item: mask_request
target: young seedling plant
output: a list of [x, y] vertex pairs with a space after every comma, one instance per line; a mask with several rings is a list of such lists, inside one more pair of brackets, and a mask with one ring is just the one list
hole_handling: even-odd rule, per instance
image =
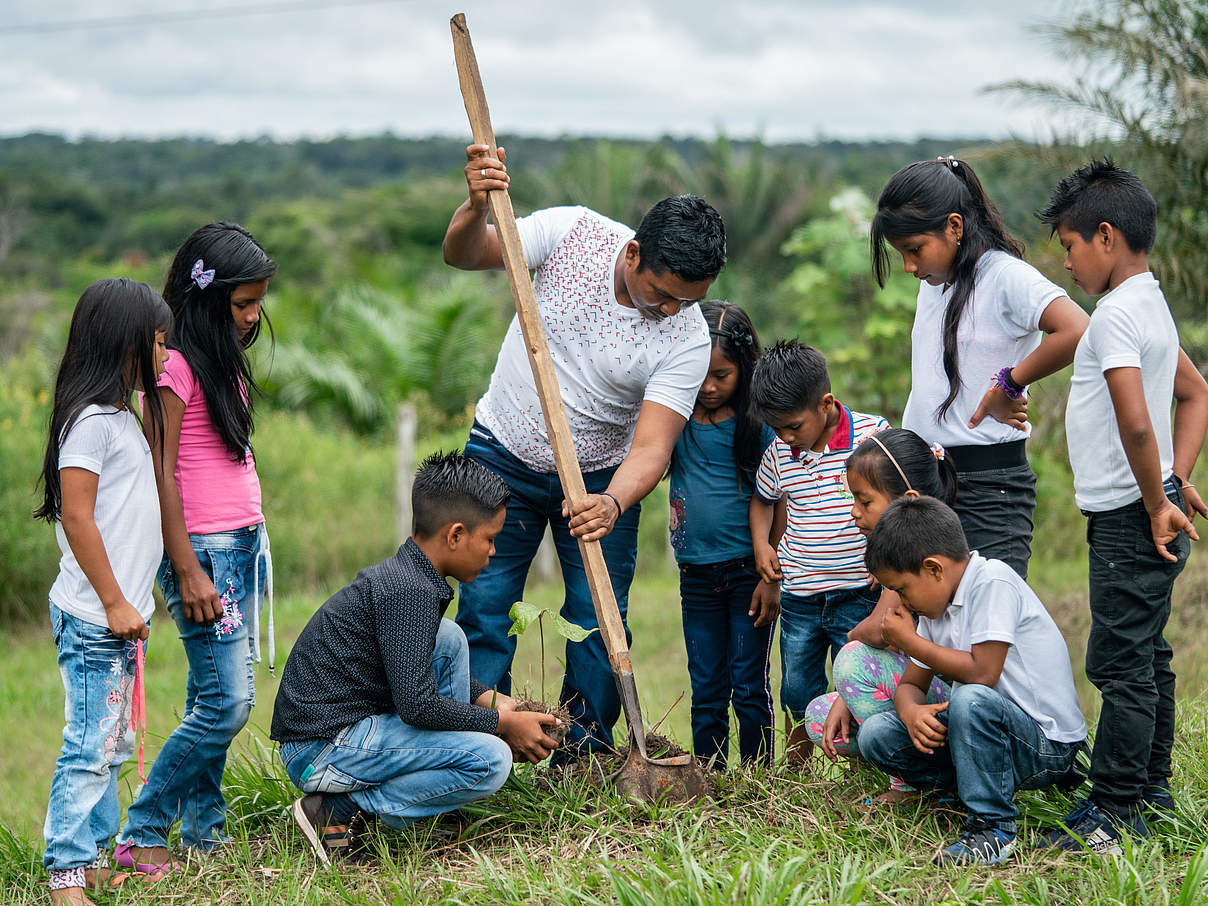
[[551, 621], [551, 627], [556, 634], [571, 642], [583, 642], [598, 628], [586, 628], [567, 620], [557, 613], [548, 608], [541, 608], [523, 601], [517, 601], [508, 612], [512, 622], [508, 635], [521, 635], [536, 622], [540, 638], [541, 674], [541, 700], [545, 702], [545, 664], [544, 619], [548, 616]]

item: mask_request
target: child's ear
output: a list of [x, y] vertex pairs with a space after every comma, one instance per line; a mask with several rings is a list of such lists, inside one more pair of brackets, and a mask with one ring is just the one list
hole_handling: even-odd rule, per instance
[[922, 567], [921, 571], [936, 581], [942, 581], [944, 574], [944, 566], [942, 561], [938, 557], [931, 556], [925, 558], [922, 563]]
[[1117, 240], [1115, 228], [1109, 223], [1102, 222], [1098, 225], [1095, 237], [1096, 241], [1104, 250], [1108, 252], [1112, 251]]
[[469, 531], [463, 523], [455, 522], [447, 526], [445, 532], [445, 539], [446, 545], [449, 549], [454, 550], [468, 537]]
[[827, 392], [821, 399], [819, 405], [820, 412], [829, 413], [835, 402], [835, 399], [832, 392]]
[[963, 219], [962, 215], [955, 213], [950, 213], [947, 218], [946, 226], [946, 230], [948, 234], [954, 241], [958, 242], [962, 240], [964, 228]]

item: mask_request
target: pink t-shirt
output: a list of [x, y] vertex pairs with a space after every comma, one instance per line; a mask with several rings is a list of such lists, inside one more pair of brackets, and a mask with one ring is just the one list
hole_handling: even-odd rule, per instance
[[182, 501], [186, 528], [190, 534], [205, 534], [233, 530], [264, 522], [260, 486], [253, 458], [249, 450], [246, 463], [235, 462], [210, 419], [203, 390], [182, 354], [172, 349], [157, 386], [169, 389], [185, 403], [181, 427], [175, 477]]

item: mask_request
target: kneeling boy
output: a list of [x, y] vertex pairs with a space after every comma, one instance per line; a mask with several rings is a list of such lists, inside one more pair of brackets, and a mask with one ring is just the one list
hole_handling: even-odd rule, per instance
[[[920, 789], [955, 789], [969, 811], [962, 837], [936, 855], [937, 864], [998, 864], [1009, 860], [1016, 846], [1017, 810], [1012, 802], [1016, 789], [1040, 789], [1068, 779], [1087, 730], [1078, 705], [1066, 643], [1055, 623], [1028, 585], [1007, 564], [969, 552], [958, 516], [937, 499], [926, 497], [896, 501], [885, 511], [868, 540], [866, 563], [880, 584], [897, 592], [902, 602], [883, 618], [883, 639], [912, 658], [894, 697], [895, 711], [875, 715], [862, 725], [858, 739], [863, 757]], [[926, 692], [936, 672], [954, 681], [952, 695], [948, 703], [926, 704]], [[910, 612], [919, 616], [917, 630]]]
[[396, 828], [490, 795], [500, 788], [509, 775], [514, 756], [535, 762], [545, 758], [557, 744], [542, 729], [557, 722], [553, 715], [515, 711], [515, 700], [484, 687], [470, 675], [467, 642], [459, 626], [441, 615], [454, 595], [445, 577], [471, 581], [494, 554], [494, 538], [502, 528], [509, 491], [504, 482], [486, 468], [458, 453], [431, 455], [419, 468], [413, 486], [414, 535], [390, 559], [366, 569], [319, 608], [299, 637], [284, 667], [271, 729], [290, 779], [306, 794], [294, 803], [293, 816], [321, 860], [353, 845], [348, 823], [361, 810]]

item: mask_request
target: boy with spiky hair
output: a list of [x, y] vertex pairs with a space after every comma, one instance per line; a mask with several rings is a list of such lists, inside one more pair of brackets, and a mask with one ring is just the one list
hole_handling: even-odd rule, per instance
[[346, 853], [354, 843], [348, 824], [361, 811], [375, 816], [397, 828], [492, 794], [507, 780], [514, 757], [539, 762], [557, 745], [543, 730], [557, 721], [552, 715], [517, 711], [515, 700], [485, 687], [470, 675], [467, 641], [460, 627], [441, 615], [454, 595], [445, 577], [469, 582], [490, 561], [510, 493], [503, 480], [478, 463], [457, 452], [433, 454], [422, 463], [413, 483], [414, 533], [392, 558], [366, 569], [319, 608], [300, 635], [284, 667], [271, 728], [290, 779], [305, 794], [294, 803], [293, 816], [319, 858], [326, 863], [329, 853]]
[[1147, 837], [1146, 810], [1155, 818], [1175, 808], [1170, 784], [1175, 708], [1172, 649], [1162, 635], [1171, 609], [1172, 586], [1185, 565], [1192, 539], [1199, 540], [1190, 517], [1208, 510], [1189, 481], [1208, 426], [1208, 386], [1180, 346], [1176, 326], [1148, 261], [1156, 233], [1156, 203], [1136, 176], [1106, 160], [1093, 162], [1060, 181], [1038, 218], [1052, 228], [1066, 252], [1065, 265], [1078, 287], [1100, 297], [1076, 352], [1066, 415], [1067, 436], [1077, 503], [1088, 518], [1091, 626], [1086, 657], [1086, 675], [1102, 694], [1102, 708], [1091, 761], [1092, 792], [1047, 839], [1065, 850], [1120, 854], [1122, 833]]
[[[868, 437], [890, 426], [883, 417], [851, 411], [833, 396], [825, 356], [818, 350], [793, 339], [776, 343], [759, 358], [752, 375], [751, 404], [754, 415], [772, 428], [777, 438], [763, 453], [748, 514], [758, 570], [764, 581], [781, 584], [781, 702], [785, 716], [789, 762], [805, 766], [812, 751], [805, 722], [808, 704], [827, 689], [826, 663], [828, 648], [831, 660], [847, 642], [847, 633], [870, 614], [877, 600], [863, 562], [865, 543], [851, 516], [852, 497], [845, 484], [846, 459]], [[775, 548], [769, 541], [775, 507], [784, 505], [787, 524]]]

